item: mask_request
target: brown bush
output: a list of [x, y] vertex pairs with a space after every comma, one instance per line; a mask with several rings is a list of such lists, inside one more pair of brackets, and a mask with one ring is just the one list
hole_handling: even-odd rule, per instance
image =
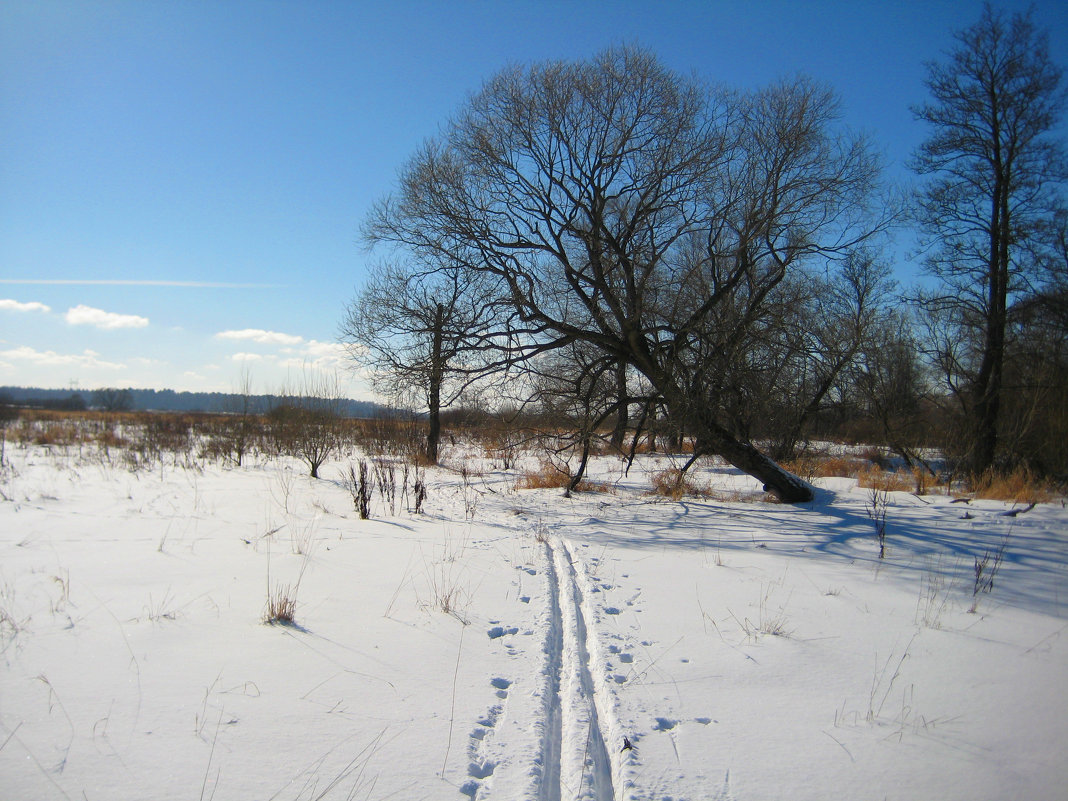
[[865, 467], [865, 462], [858, 458], [839, 456], [805, 456], [791, 461], [783, 462], [781, 466], [803, 479], [809, 480], [817, 478], [828, 477], [856, 478]]
[[1008, 472], [988, 470], [972, 482], [975, 497], [1017, 503], [1038, 503], [1051, 501], [1057, 494], [1056, 489], [1050, 481], [1040, 478], [1024, 465]]
[[857, 476], [859, 487], [870, 488], [885, 491], [894, 491], [909, 492], [913, 491], [915, 484], [915, 478], [912, 472], [906, 471], [888, 471], [875, 466], [871, 466], [860, 471]]
[[519, 477], [516, 483], [516, 489], [533, 489], [564, 488], [568, 487], [571, 481], [571, 476], [565, 471], [548, 461], [542, 461], [537, 470], [528, 472]]
[[668, 497], [676, 501], [687, 495], [696, 496], [706, 496], [708, 492], [698, 487], [680, 468], [672, 467], [654, 474], [651, 478], [653, 487], [652, 494]]

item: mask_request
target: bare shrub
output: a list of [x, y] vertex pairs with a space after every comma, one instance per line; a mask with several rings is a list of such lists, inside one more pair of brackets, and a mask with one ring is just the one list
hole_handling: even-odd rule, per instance
[[370, 506], [374, 490], [373, 478], [366, 460], [360, 460], [355, 468], [350, 462], [348, 470], [347, 487], [353, 499], [354, 505], [361, 519], [370, 519]]
[[931, 488], [934, 478], [929, 471], [921, 467], [914, 467], [912, 471], [914, 479], [914, 493], [918, 496], [927, 495]]
[[141, 436], [145, 447], [149, 448], [157, 454], [167, 452], [178, 454], [189, 452], [192, 442], [192, 422], [190, 417], [182, 414], [156, 413], [143, 416], [139, 415], [142, 423]]
[[382, 416], [367, 420], [361, 420], [355, 430], [354, 435], [357, 445], [368, 454], [399, 457], [414, 463], [424, 463], [426, 458], [422, 447], [424, 443], [423, 435], [418, 421], [412, 417], [396, 416]]
[[462, 493], [464, 502], [466, 519], [470, 520], [474, 518], [481, 495], [479, 491], [474, 485], [472, 481], [473, 475], [466, 466], [461, 466], [460, 473], [462, 480]]
[[427, 489], [425, 481], [425, 471], [420, 467], [416, 465], [413, 475], [413, 501], [410, 510], [417, 514], [421, 514], [423, 504], [427, 496]]
[[1007, 535], [997, 550], [992, 554], [986, 550], [982, 558], [975, 557], [974, 562], [973, 603], [969, 611], [974, 613], [978, 605], [978, 594], [983, 593], [991, 593], [994, 587], [994, 581], [1001, 565], [1008, 540]]
[[872, 520], [876, 530], [876, 535], [879, 545], [879, 559], [885, 558], [886, 542], [886, 520], [889, 503], [889, 491], [872, 486], [870, 491], [867, 509], [868, 516]]
[[396, 514], [397, 485], [395, 465], [383, 459], [374, 459], [373, 464], [374, 473], [379, 493], [390, 514]]
[[274, 408], [268, 415], [272, 433], [278, 452], [299, 458], [307, 464], [312, 478], [318, 478], [318, 471], [324, 462], [339, 449], [340, 419], [332, 408], [314, 406], [316, 398], [302, 400], [307, 406], [282, 404]]

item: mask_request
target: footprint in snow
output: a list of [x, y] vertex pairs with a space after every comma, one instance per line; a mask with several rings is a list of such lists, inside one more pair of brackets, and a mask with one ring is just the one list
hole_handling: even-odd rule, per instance
[[627, 664], [633, 663], [633, 655], [628, 653], [621, 653], [619, 657], [620, 662]]
[[672, 729], [677, 725], [678, 721], [670, 718], [658, 717], [656, 720], [656, 726], [654, 726], [654, 730], [661, 731], [668, 731]]
[[503, 709], [501, 705], [493, 705], [484, 717], [476, 721], [477, 725], [487, 728], [494, 728], [502, 713]]
[[486, 761], [481, 763], [473, 762], [469, 764], [468, 775], [476, 779], [484, 779], [492, 775], [496, 766], [492, 761]]
[[507, 628], [497, 625], [499, 626], [494, 626], [487, 631], [487, 634], [490, 639], [497, 639], [507, 635], [514, 635], [518, 633], [518, 627], [511, 627]]

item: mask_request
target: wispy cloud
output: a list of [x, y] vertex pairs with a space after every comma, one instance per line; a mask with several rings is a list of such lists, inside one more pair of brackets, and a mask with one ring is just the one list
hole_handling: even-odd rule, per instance
[[128, 315], [109, 312], [84, 305], [78, 305], [67, 310], [65, 318], [70, 325], [90, 325], [103, 329], [140, 328], [146, 327], [149, 323], [148, 318], [136, 315]]
[[302, 337], [288, 334], [260, 329], [245, 329], [241, 330], [231, 330], [220, 332], [215, 335], [217, 339], [252, 341], [262, 344], [281, 345], [291, 346], [299, 344], [304, 341]]
[[134, 286], [157, 287], [201, 288], [222, 289], [271, 289], [284, 288], [285, 285], [256, 283], [206, 282], [192, 281], [150, 280], [104, 279], [100, 280], [82, 279], [0, 279], [0, 284], [25, 285], [56, 285], [79, 286]]
[[17, 348], [0, 351], [0, 358], [16, 361], [29, 362], [37, 365], [56, 366], [65, 366], [74, 365], [86, 368], [125, 369], [125, 365], [101, 360], [98, 353], [88, 349], [79, 354], [62, 354], [51, 350], [45, 351], [39, 351], [26, 345]]
[[42, 312], [47, 313], [51, 311], [50, 307], [42, 303], [36, 302], [21, 302], [11, 299], [0, 299], [0, 310], [22, 312]]

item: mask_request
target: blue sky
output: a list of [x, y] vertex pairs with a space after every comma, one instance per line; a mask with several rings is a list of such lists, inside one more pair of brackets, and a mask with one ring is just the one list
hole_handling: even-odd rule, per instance
[[[7, 0], [0, 5], [0, 384], [69, 387], [121, 386], [231, 391], [246, 370], [256, 392], [278, 391], [284, 384], [341, 369], [348, 395], [371, 397], [358, 375], [350, 375], [336, 343], [338, 321], [369, 265], [378, 258], [359, 243], [359, 226], [374, 201], [389, 192], [401, 164], [482, 82], [508, 63], [586, 57], [614, 43], [640, 44], [656, 52], [668, 66], [737, 88], [754, 88], [802, 72], [831, 85], [840, 95], [847, 124], [868, 131], [885, 153], [891, 177], [904, 178], [903, 162], [925, 134], [908, 109], [925, 98], [923, 64], [951, 47], [951, 33], [977, 20], [982, 4], [968, 0], [680, 2], [504, 2], [315, 2], [172, 0], [122, 2]], [[1068, 65], [1068, 13], [1061, 2], [1035, 2], [1038, 25], [1049, 29], [1054, 60]], [[996, 6], [1020, 10], [1031, 3], [1006, 1]], [[901, 276], [911, 275], [902, 255]]]

